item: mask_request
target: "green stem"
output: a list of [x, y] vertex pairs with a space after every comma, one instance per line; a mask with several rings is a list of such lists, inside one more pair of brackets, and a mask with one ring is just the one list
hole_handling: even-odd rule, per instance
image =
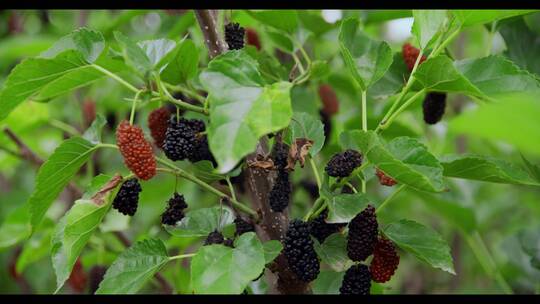
[[378, 213], [399, 193], [407, 186], [405, 185], [401, 185], [399, 188], [394, 191], [391, 195], [387, 197], [383, 203], [376, 209], [376, 213]]
[[315, 163], [312, 157], [310, 157], [310, 164], [315, 177], [318, 188], [319, 189], [320, 189], [322, 184], [321, 181], [319, 173]]
[[114, 79], [123, 85], [127, 88], [135, 93], [139, 91], [139, 89], [138, 89], [117, 75], [100, 66], [95, 64], [91, 64], [92, 67], [106, 75]]
[[77, 129], [72, 126], [61, 121], [55, 119], [51, 119], [49, 122], [50, 125], [68, 133], [69, 134], [73, 136], [76, 135], [80, 135], [80, 133]]
[[380, 124], [378, 128], [379, 129], [384, 130], [388, 128], [399, 114], [401, 113], [417, 99], [417, 97], [424, 93], [425, 89], [422, 89], [413, 95], [413, 96], [403, 103], [403, 105], [394, 112], [388, 119], [386, 123], [381, 126]]
[[504, 278], [498, 270], [494, 261], [486, 247], [478, 232], [476, 231], [471, 235], [464, 232], [462, 234], [464, 238], [470, 247], [478, 261], [488, 276], [495, 278], [495, 279], [503, 291], [507, 294], [511, 294], [514, 293]]
[[323, 201], [323, 202], [319, 208], [312, 214], [312, 217], [317, 217], [327, 206], [327, 205], [326, 201]]
[[113, 144], [101, 143], [96, 146], [98, 147], [104, 147], [118, 149], [118, 146]]
[[299, 69], [302, 75], [306, 74], [305, 73], [305, 69], [303, 65], [297, 55], [294, 52], [292, 53], [291, 54]]
[[156, 157], [157, 161], [173, 170], [170, 170], [179, 176], [199, 185], [203, 188], [216, 195], [219, 197], [228, 197], [232, 204], [240, 210], [253, 216], [257, 218], [257, 212], [245, 205], [232, 198], [228, 195], [211, 186], [203, 181], [185, 171], [178, 167], [159, 157]]
[[190, 258], [196, 255], [195, 253], [189, 253], [191, 254], [186, 254], [178, 255], [170, 257], [169, 256], [169, 261], [172, 260], [182, 259], [186, 258]]
[[352, 177], [357, 176], [359, 172], [360, 172], [366, 167], [370, 164], [369, 163], [368, 161], [365, 161], [361, 166], [357, 168], [347, 177], [341, 178], [341, 180], [340, 181], [335, 183], [330, 186], [330, 190], [333, 191], [337, 189], [338, 188], [340, 188], [348, 182]]
[[163, 84], [163, 83], [159, 82], [157, 86], [161, 86], [162, 89], [166, 96], [167, 100], [175, 104], [184, 109], [204, 114], [204, 115], [208, 115], [209, 114], [207, 110], [207, 109], [197, 106], [192, 105], [183, 101], [174, 98]]
[[305, 216], [304, 219], [304, 221], [308, 221], [312, 215], [320, 206], [320, 205], [324, 203], [324, 198], [320, 197], [318, 198], [317, 198], [313, 205]]
[[358, 193], [358, 192], [354, 186], [349, 182], [346, 182], [345, 185], [347, 185], [354, 193]]
[[[361, 95], [362, 118], [362, 130], [366, 133], [368, 129], [367, 124], [367, 90], [362, 90]], [[366, 193], [366, 183], [365, 179], [361, 179], [361, 189], [362, 193]]]
[[226, 178], [226, 181], [228, 185], [229, 189], [231, 193], [232, 198], [236, 201], [236, 196], [234, 188], [230, 180], [230, 178], [228, 175]]
[[180, 85], [172, 85], [168, 83], [164, 82], [162, 82], [164, 86], [168, 88], [173, 90], [178, 91], [190, 97], [195, 99], [201, 103], [202, 104], [204, 104], [205, 100], [205, 98], [201, 96], [197, 93], [188, 88], [184, 87]]
[[137, 93], [135, 95], [134, 99], [132, 103], [132, 106], [130, 116], [130, 125], [134, 124], [133, 123], [135, 111], [139, 96], [142, 91], [137, 91]]

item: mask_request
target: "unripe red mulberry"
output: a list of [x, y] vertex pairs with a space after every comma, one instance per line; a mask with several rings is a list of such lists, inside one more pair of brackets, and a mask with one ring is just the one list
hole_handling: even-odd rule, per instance
[[371, 279], [370, 273], [366, 265], [358, 264], [350, 267], [345, 273], [340, 290], [340, 294], [347, 295], [370, 295]]
[[143, 180], [148, 180], [156, 174], [156, 161], [150, 143], [144, 138], [144, 134], [141, 128], [129, 124], [128, 120], [123, 120], [118, 127], [116, 134], [117, 144], [127, 167], [139, 178]]
[[423, 115], [424, 121], [428, 124], [435, 124], [441, 120], [444, 114], [446, 105], [446, 93], [431, 92], [427, 94], [423, 102]]
[[86, 273], [85, 273], [81, 262], [80, 259], [77, 259], [73, 267], [70, 275], [68, 279], [69, 284], [76, 292], [81, 293], [85, 290], [87, 279]]
[[376, 175], [378, 178], [381, 185], [390, 186], [397, 184], [397, 181], [392, 178], [384, 173], [383, 171], [378, 168], [376, 168]]
[[254, 46], [259, 50], [261, 49], [261, 45], [258, 33], [255, 30], [255, 29], [250, 28], [246, 28], [246, 32], [245, 30], [246, 36], [246, 42], [248, 45], [252, 45]]
[[370, 265], [370, 269], [372, 280], [379, 283], [383, 283], [389, 281], [392, 276], [397, 268], [399, 264], [400, 257], [397, 253], [395, 245], [389, 240], [384, 238], [379, 238], [375, 245], [373, 254], [373, 258]]
[[336, 94], [331, 86], [327, 84], [321, 84], [318, 89], [318, 93], [323, 105], [322, 111], [326, 114], [330, 116], [334, 115], [335, 114], [339, 111], [339, 102]]
[[171, 113], [167, 107], [163, 107], [156, 109], [151, 112], [148, 117], [148, 126], [151, 132], [151, 135], [154, 140], [154, 144], [161, 149], [165, 139], [165, 135], [167, 130], [168, 121]]
[[117, 210], [121, 213], [125, 215], [133, 216], [136, 212], [138, 206], [139, 194], [142, 190], [141, 186], [136, 178], [131, 178], [122, 183], [120, 188], [113, 201], [112, 207]]
[[354, 261], [363, 261], [373, 253], [374, 247], [377, 240], [378, 230], [378, 225], [375, 212], [375, 208], [371, 205], [368, 205], [365, 209], [354, 217], [349, 224], [349, 230], [347, 238], [347, 250], [349, 258]]
[[188, 207], [185, 201], [184, 196], [176, 192], [175, 192], [172, 198], [169, 199], [167, 208], [161, 216], [161, 220], [162, 224], [169, 225], [175, 225], [176, 223], [184, 218], [183, 210]]
[[276, 179], [268, 197], [270, 207], [273, 212], [283, 212], [289, 204], [291, 192], [291, 187], [289, 179], [289, 172], [285, 170], [279, 170]]
[[93, 121], [95, 120], [96, 116], [96, 106], [95, 102], [91, 99], [87, 99], [83, 102], [82, 106], [83, 110], [83, 114], [84, 126], [86, 127], [90, 126]]
[[238, 24], [240, 23], [230, 23], [225, 26], [225, 39], [228, 45], [230, 50], [235, 50], [240, 49], [244, 47], [244, 39], [245, 29]]
[[296, 219], [289, 224], [284, 241], [284, 253], [290, 268], [296, 275], [301, 280], [305, 282], [309, 282], [315, 279], [318, 275], [320, 271], [320, 263], [314, 248], [314, 243], [310, 236], [308, 224], [300, 220]]
[[[402, 48], [402, 54], [405, 62], [410, 72], [414, 67], [414, 65], [420, 53], [420, 50], [416, 48], [409, 43], [405, 43]], [[419, 65], [427, 59], [424, 55], [420, 60]]]
[[349, 149], [341, 153], [335, 153], [327, 164], [325, 168], [326, 173], [330, 176], [335, 177], [346, 177], [350, 175], [354, 170], [362, 164], [362, 155], [357, 151]]

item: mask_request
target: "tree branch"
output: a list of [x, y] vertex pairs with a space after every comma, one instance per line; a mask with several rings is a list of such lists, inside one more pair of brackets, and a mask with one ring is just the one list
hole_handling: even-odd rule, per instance
[[[252, 206], [260, 212], [261, 219], [256, 228], [258, 236], [263, 240], [277, 240], [282, 241], [288, 226], [289, 219], [288, 212], [278, 213], [270, 211], [268, 200], [268, 194], [271, 189], [273, 177], [269, 171], [260, 168], [248, 167], [246, 170], [246, 183], [252, 198]], [[269, 293], [293, 294], [310, 293], [309, 285], [297, 279], [295, 275], [289, 270], [285, 256], [282, 253], [272, 264], [270, 268], [274, 274], [267, 272], [270, 285]], [[210, 58], [212, 59], [228, 49], [222, 37], [220, 37], [216, 25], [216, 12], [211, 10], [196, 10], [195, 12], [200, 27], [204, 35]], [[257, 145], [255, 152], [247, 156], [246, 161], [255, 161], [258, 155], [268, 155], [267, 137], [263, 137]]]
[[220, 37], [217, 26], [216, 13], [214, 10], [195, 10], [195, 14], [201, 30], [203, 32], [204, 38], [209, 54], [210, 60], [229, 49], [222, 37]]

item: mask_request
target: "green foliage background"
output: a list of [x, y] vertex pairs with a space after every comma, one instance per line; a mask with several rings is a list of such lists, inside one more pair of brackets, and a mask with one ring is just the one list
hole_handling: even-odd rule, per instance
[[[253, 233], [237, 238], [234, 249], [223, 246], [200, 247], [205, 236], [216, 227], [216, 218], [229, 236], [233, 217], [230, 210], [220, 211], [218, 197], [186, 179], [178, 179], [178, 191], [185, 195], [195, 226], [161, 227], [160, 216], [177, 183], [171, 174], [160, 174], [144, 184], [137, 215], [130, 219], [109, 208], [113, 193], [108, 193], [101, 207], [88, 201], [114, 174], [129, 175], [118, 152], [102, 143], [115, 144], [114, 126], [105, 121], [129, 119], [134, 91], [98, 70], [101, 66], [139, 89], [157, 74], [165, 82], [191, 92], [199, 89], [208, 92], [209, 108], [198, 107], [185, 116], [206, 119], [202, 112], [210, 112], [209, 142], [219, 165], [215, 171], [206, 164], [176, 164], [226, 193], [228, 188], [215, 182], [229, 173], [245, 155], [252, 153], [260, 136], [288, 127], [285, 142], [304, 135], [316, 141], [310, 153], [323, 180], [321, 195], [328, 202], [330, 222], [348, 221], [370, 201], [377, 206], [388, 203], [378, 215], [383, 232], [400, 247], [401, 263], [394, 278], [386, 284], [373, 284], [372, 293], [540, 293], [540, 42], [540, 13], [535, 11], [384, 11], [346, 10], [335, 24], [326, 21], [320, 11], [219, 11], [219, 25], [226, 17], [260, 33], [261, 51], [249, 46], [241, 51], [231, 51], [211, 61], [193, 11], [134, 10], [116, 11], [32, 11], [0, 11], [0, 127], [10, 129], [41, 158], [48, 161], [39, 173], [33, 163], [16, 156], [18, 148], [5, 132], [0, 133], [0, 293], [75, 293], [72, 286], [64, 283], [79, 255], [85, 274], [96, 264], [111, 268], [97, 293], [162, 293], [153, 273], [159, 271], [178, 293], [241, 293], [246, 286], [249, 293], [267, 293], [265, 278], [252, 282], [280, 250], [278, 242], [261, 242]], [[336, 195], [322, 172], [331, 155], [348, 147], [361, 150], [368, 164], [361, 173], [366, 182], [366, 194]], [[325, 266], [312, 287], [314, 293], [336, 293], [350, 262], [344, 253], [344, 235], [336, 234], [315, 247]], [[408, 84], [401, 49], [404, 39], [389, 38], [393, 20], [415, 18], [408, 40], [430, 57], [415, 70], [415, 81]], [[302, 180], [316, 181], [310, 164], [291, 173], [295, 187], [289, 218], [304, 218], [314, 201], [299, 184]], [[430, 91], [448, 92], [446, 113], [441, 123], [430, 127], [422, 121], [421, 99]], [[339, 111], [332, 119], [331, 135], [323, 139], [319, 111], [323, 105], [317, 92], [320, 84], [330, 84], [339, 98]], [[162, 96], [144, 93], [134, 121], [149, 135], [146, 118]], [[378, 184], [374, 165], [395, 177], [402, 187], [387, 188]], [[82, 105], [87, 100], [95, 101], [98, 117], [90, 127], [84, 123]], [[306, 64], [308, 70], [291, 84], [287, 78], [294, 65], [293, 52]], [[216, 263], [209, 269], [222, 275], [222, 280], [210, 284], [203, 279], [208, 259]], [[66, 187], [69, 181], [86, 192], [79, 200]], [[114, 233], [121, 231], [135, 244], [127, 249]], [[378, 125], [390, 108], [394, 114], [389, 127]], [[126, 268], [141, 274], [137, 281], [122, 275]], [[396, 99], [409, 107], [391, 108]], [[249, 203], [249, 196], [238, 194], [238, 201]], [[231, 121], [238, 125], [236, 133], [227, 127]], [[360, 191], [360, 178], [354, 178], [351, 182]], [[9, 274], [14, 268], [21, 275], [17, 279]], [[368, 111], [362, 114], [362, 99]], [[130, 268], [137, 259], [139, 269]]]

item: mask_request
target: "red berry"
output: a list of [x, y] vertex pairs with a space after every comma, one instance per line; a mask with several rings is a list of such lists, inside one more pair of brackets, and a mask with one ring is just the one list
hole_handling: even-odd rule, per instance
[[156, 174], [156, 161], [154, 157], [151, 145], [144, 137], [144, 134], [141, 128], [129, 124], [128, 120], [123, 120], [118, 127], [116, 134], [117, 144], [122, 155], [123, 156], [125, 165], [139, 178], [143, 180], [148, 180]]
[[148, 117], [148, 126], [151, 132], [151, 135], [154, 140], [155, 145], [161, 149], [164, 141], [167, 128], [168, 124], [168, 120], [171, 114], [171, 113], [165, 106], [160, 108], [156, 109], [151, 112]]
[[327, 84], [321, 84], [318, 89], [319, 97], [320, 97], [323, 104], [323, 108], [322, 111], [327, 115], [331, 116], [337, 113], [339, 109], [339, 101], [336, 94], [331, 86]]
[[395, 272], [399, 264], [400, 257], [397, 253], [395, 245], [389, 240], [384, 238], [379, 238], [375, 246], [373, 254], [373, 258], [370, 265], [370, 269], [372, 280], [379, 283], [383, 283], [389, 281]]
[[378, 168], [376, 168], [376, 175], [378, 178], [381, 185], [390, 186], [397, 184], [397, 181], [387, 175], [382, 171]]
[[[414, 47], [409, 43], [405, 43], [402, 48], [402, 54], [405, 62], [410, 72], [413, 68], [417, 58], [419, 56], [420, 50]], [[420, 64], [426, 60], [427, 58], [423, 55], [419, 63]]]
[[252, 45], [254, 46], [259, 50], [261, 49], [261, 45], [260, 40], [258, 34], [254, 29], [250, 28], [246, 28], [246, 42], [248, 45]]
[[85, 290], [87, 279], [86, 273], [84, 271], [82, 264], [78, 258], [76, 262], [77, 263], [75, 263], [69, 278], [68, 277], [68, 282], [71, 287], [74, 290], [79, 293], [81, 293]]

